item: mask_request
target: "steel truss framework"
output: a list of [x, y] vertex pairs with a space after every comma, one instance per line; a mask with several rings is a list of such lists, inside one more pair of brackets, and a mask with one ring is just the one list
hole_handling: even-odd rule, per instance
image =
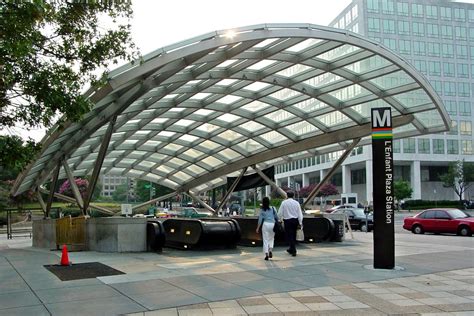
[[259, 169], [305, 157], [347, 149], [355, 139], [361, 138], [359, 145], [370, 144], [370, 111], [372, 107], [389, 106], [393, 109], [394, 139], [449, 130], [449, 118], [440, 99], [425, 78], [403, 59], [381, 45], [348, 31], [307, 24], [268, 24], [210, 33], [149, 53], [142, 61], [125, 65], [111, 72], [106, 87], [86, 93], [96, 106], [78, 123], [68, 122], [55, 126], [44, 139], [41, 155], [17, 178], [12, 194], [18, 194], [30, 189], [36, 189], [51, 178], [59, 167], [59, 178], [101, 173], [145, 179], [171, 188], [178, 192], [198, 193], [226, 183], [226, 176], [236, 176], [246, 167], [256, 165]]

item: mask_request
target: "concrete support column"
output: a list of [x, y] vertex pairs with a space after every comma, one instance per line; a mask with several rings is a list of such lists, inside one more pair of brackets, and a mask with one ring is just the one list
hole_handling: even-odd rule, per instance
[[322, 180], [322, 178], [323, 180], [327, 172], [327, 170], [323, 169], [321, 169], [320, 172], [320, 183]]
[[291, 176], [288, 176], [287, 181], [287, 185], [290, 189], [291, 188], [292, 180], [293, 180]]
[[366, 168], [366, 201], [369, 203], [373, 202], [373, 165], [372, 160], [366, 160], [365, 166]]
[[346, 165], [342, 165], [342, 193], [350, 193], [352, 192], [351, 183], [351, 170], [350, 166]]
[[271, 194], [271, 187], [270, 185], [266, 185], [265, 188], [265, 196], [269, 197]]
[[410, 167], [410, 178], [411, 186], [413, 190], [412, 197], [410, 198], [415, 199], [421, 199], [421, 172], [420, 161], [415, 160], [411, 162]]
[[310, 174], [304, 173], [302, 175], [302, 187], [305, 187], [309, 185], [309, 175]]

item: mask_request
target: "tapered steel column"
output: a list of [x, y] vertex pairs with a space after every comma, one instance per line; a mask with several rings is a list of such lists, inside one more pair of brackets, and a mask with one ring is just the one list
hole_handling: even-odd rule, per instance
[[54, 192], [56, 187], [57, 181], [58, 178], [61, 165], [59, 162], [54, 172], [51, 184], [51, 186], [48, 198], [46, 207], [45, 218], [49, 217], [50, 209], [51, 209], [52, 201], [54, 196]]
[[117, 116], [114, 116], [110, 122], [103, 139], [94, 168], [89, 184], [88, 191], [87, 190], [86, 200], [84, 201], [84, 205], [83, 209], [86, 214], [92, 197], [93, 193], [103, 162], [107, 152], [108, 147], [113, 131]]
[[239, 176], [233, 183], [224, 196], [221, 200], [216, 210], [214, 211], [219, 212], [222, 208], [223, 206], [227, 201], [237, 185], [246, 171], [247, 171], [248, 167], [244, 167], [246, 168], [243, 168]]
[[63, 162], [63, 167], [66, 172], [72, 191], [77, 203], [85, 216], [86, 212], [84, 208], [84, 203], [81, 195], [74, 178], [72, 171], [71, 171], [69, 166], [65, 160]]

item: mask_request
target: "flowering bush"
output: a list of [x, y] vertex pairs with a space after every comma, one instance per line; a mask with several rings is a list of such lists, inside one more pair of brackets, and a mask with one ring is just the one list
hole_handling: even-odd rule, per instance
[[[76, 177], [75, 182], [78, 188], [83, 199], [86, 197], [87, 191], [89, 184], [89, 182], [85, 179], [77, 178]], [[71, 185], [68, 179], [60, 186], [59, 193], [62, 194], [69, 196], [73, 196]]]

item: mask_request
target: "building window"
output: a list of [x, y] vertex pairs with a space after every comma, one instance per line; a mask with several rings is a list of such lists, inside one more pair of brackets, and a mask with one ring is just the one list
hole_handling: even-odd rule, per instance
[[400, 144], [400, 140], [393, 140], [393, 152], [396, 153], [400, 153], [401, 151]]
[[458, 82], [457, 85], [457, 90], [458, 96], [463, 97], [469, 97], [470, 95], [470, 88], [469, 83], [465, 82]]
[[352, 32], [357, 33], [359, 32], [358, 23], [356, 23], [352, 26], [351, 30]]
[[346, 12], [345, 17], [346, 25], [348, 25], [352, 23], [351, 11], [350, 10]]
[[442, 44], [442, 53], [443, 57], [449, 58], [453, 58], [454, 56], [454, 48], [452, 44]]
[[424, 60], [414, 60], [414, 65], [416, 69], [420, 72], [425, 75], [427, 74], [427, 70], [426, 61]]
[[411, 10], [412, 8], [412, 16], [415, 17], [423, 17], [423, 5], [419, 4], [412, 3]]
[[413, 22], [412, 25], [413, 31], [412, 29], [412, 34], [418, 36], [424, 36], [424, 24], [419, 22]]
[[466, 18], [466, 14], [464, 9], [460, 8], [454, 8], [454, 19], [460, 21], [464, 22]]
[[446, 20], [451, 20], [452, 16], [451, 8], [447, 7], [441, 7], [440, 9], [440, 13], [441, 19]]
[[334, 174], [330, 180], [330, 184], [331, 183], [336, 186], [342, 186], [342, 173], [338, 173]]
[[390, 19], [383, 19], [383, 32], [389, 34], [395, 34], [396, 30], [395, 29], [395, 21]]
[[418, 141], [418, 152], [421, 154], [430, 154], [430, 140], [428, 139], [419, 138]]
[[467, 29], [464, 27], [456, 26], [455, 29], [455, 36], [457, 40], [467, 40]]
[[444, 84], [444, 95], [447, 96], [456, 96], [456, 84], [455, 82], [451, 82], [445, 81]]
[[403, 152], [406, 153], [415, 153], [416, 151], [415, 143], [415, 139], [412, 138], [408, 138], [403, 140]]
[[435, 57], [439, 57], [440, 55], [440, 45], [441, 44], [437, 43], [428, 42], [427, 45], [428, 56]]
[[458, 128], [457, 121], [455, 120], [451, 120], [451, 124], [450, 129], [447, 133], [449, 135], [458, 135]]
[[368, 31], [375, 32], [380, 32], [380, 20], [377, 18], [368, 18]]
[[450, 63], [447, 62], [443, 63], [443, 72], [444, 76], [450, 77], [454, 77], [455, 75], [455, 65], [454, 63]]
[[461, 78], [469, 78], [469, 65], [467, 64], [457, 64], [457, 76]]
[[437, 6], [427, 5], [426, 8], [426, 14], [427, 18], [431, 18], [436, 19], [438, 18], [438, 10]]
[[409, 40], [399, 40], [399, 49], [400, 53], [406, 54], [410, 54], [411, 52], [411, 44]]
[[398, 2], [397, 0], [397, 11], [398, 15], [404, 16], [408, 16], [409, 14], [409, 4], [405, 2]]
[[394, 1], [392, 0], [382, 0], [382, 13], [387, 14], [394, 14]]
[[448, 25], [441, 25], [441, 37], [447, 39], [452, 39], [453, 37], [453, 31], [452, 26]]
[[444, 145], [444, 140], [442, 139], [433, 139], [433, 153], [436, 154], [445, 154]]
[[428, 24], [426, 25], [427, 29], [427, 36], [430, 37], [439, 37], [439, 26], [436, 24]]
[[460, 59], [468, 59], [468, 46], [464, 45], [456, 45], [456, 57]]
[[459, 144], [458, 140], [454, 140], [448, 139], [447, 142], [447, 153], [450, 154], [459, 154]]
[[470, 10], [468, 11], [469, 17], [469, 22], [474, 22], [474, 10]]
[[432, 85], [436, 92], [440, 95], [442, 95], [443, 90], [442, 87], [442, 82], [438, 80], [432, 80], [430, 81]]
[[400, 21], [402, 20], [398, 21], [398, 33], [401, 35], [409, 35], [410, 33], [409, 26], [409, 22], [407, 21]]
[[358, 170], [351, 170], [351, 184], [365, 184], [366, 182], [366, 170], [364, 169], [360, 169]]
[[444, 103], [447, 111], [450, 116], [454, 116], [457, 115], [457, 106], [456, 101], [448, 100], [447, 99]]
[[355, 20], [358, 16], [358, 6], [357, 4], [353, 6], [351, 12], [352, 10], [352, 19]]
[[383, 44], [389, 48], [393, 50], [394, 50], [398, 49], [396, 47], [396, 40], [391, 38], [384, 38], [383, 40]]
[[463, 135], [472, 135], [472, 123], [469, 121], [460, 121], [460, 134]]
[[368, 12], [374, 13], [378, 13], [379, 11], [379, 4], [378, 0], [367, 0], [367, 6]]
[[441, 74], [441, 66], [440, 62], [434, 61], [428, 61], [428, 67], [429, 75], [434, 76], [440, 76]]
[[474, 40], [474, 28], [469, 28], [469, 38], [471, 41]]
[[471, 116], [471, 106], [470, 102], [466, 101], [459, 101], [459, 115], [462, 116]]
[[420, 56], [424, 56], [426, 51], [425, 46], [425, 42], [421, 41], [414, 41], [413, 44], [413, 50], [414, 54]]
[[473, 154], [473, 149], [472, 140], [461, 140], [462, 155], [463, 154]]

